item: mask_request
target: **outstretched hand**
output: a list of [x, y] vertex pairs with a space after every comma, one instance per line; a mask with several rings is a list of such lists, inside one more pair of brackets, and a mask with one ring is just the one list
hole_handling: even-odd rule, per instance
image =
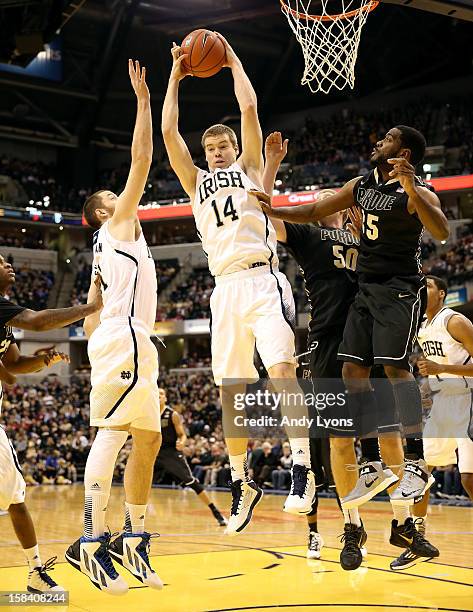
[[146, 68], [140, 66], [139, 60], [132, 61], [134, 60], [129, 59], [128, 64], [130, 80], [138, 100], [149, 100], [150, 96], [148, 88], [146, 82]]
[[281, 132], [272, 132], [267, 136], [265, 143], [265, 158], [267, 163], [270, 162], [279, 165], [283, 161], [286, 156], [288, 148], [288, 138], [283, 141], [282, 137]]
[[220, 38], [224, 44], [226, 52], [226, 58], [223, 67], [227, 67], [232, 68], [232, 66], [239, 61], [237, 55], [229, 43], [226, 38], [219, 33], [214, 31], [214, 34]]

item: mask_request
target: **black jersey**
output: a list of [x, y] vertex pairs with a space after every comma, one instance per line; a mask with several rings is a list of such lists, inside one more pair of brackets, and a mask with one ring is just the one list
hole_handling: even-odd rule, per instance
[[6, 353], [11, 343], [15, 342], [11, 327], [7, 325], [8, 322], [21, 312], [26, 309], [2, 297], [0, 297], [0, 360]]
[[[393, 179], [383, 183], [377, 169], [373, 169], [368, 175], [357, 182], [354, 188], [354, 201], [362, 208], [363, 222], [360, 243], [360, 251], [358, 259], [357, 273], [368, 276], [412, 276], [421, 274], [421, 245], [423, 226], [417, 215], [408, 213], [408, 197], [398, 180]], [[416, 184], [434, 190], [416, 176]]]
[[161, 425], [162, 441], [161, 448], [176, 448], [177, 435], [176, 430], [174, 424], [172, 420], [173, 410], [167, 405], [161, 415]]
[[349, 307], [352, 302], [357, 291], [357, 281], [354, 271], [356, 267], [358, 254], [358, 242], [348, 230], [322, 227], [314, 224], [293, 224], [285, 222], [287, 236], [286, 245], [292, 253], [301, 269], [304, 279], [310, 306], [309, 334], [315, 334], [334, 327], [344, 327]]

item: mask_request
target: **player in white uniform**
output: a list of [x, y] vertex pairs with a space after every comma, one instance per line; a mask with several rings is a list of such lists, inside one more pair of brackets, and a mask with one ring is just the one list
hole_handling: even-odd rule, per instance
[[[15, 274], [11, 265], [0, 256], [0, 380], [12, 385], [15, 381], [15, 375], [37, 372], [60, 361], [68, 361], [68, 357], [62, 353], [55, 351], [53, 347], [39, 351], [33, 356], [21, 355], [12, 332], [12, 326], [32, 331], [42, 331], [63, 327], [99, 310], [102, 305], [100, 292], [93, 303], [61, 309], [49, 309], [37, 312], [25, 308], [8, 300], [4, 297], [15, 280]], [[0, 424], [0, 509], [8, 510], [11, 521], [28, 563], [29, 569], [27, 590], [32, 593], [65, 590], [55, 583], [48, 573], [53, 567], [56, 557], [50, 559], [42, 563], [34, 525], [25, 502], [26, 486], [14, 447]], [[3, 396], [3, 390], [0, 385], [0, 413]]]
[[[145, 81], [145, 69], [129, 61], [130, 79], [137, 98], [137, 114], [131, 152], [132, 161], [125, 189], [118, 197], [109, 191], [100, 191], [89, 197], [84, 206], [84, 215], [89, 225], [99, 230], [94, 236], [93, 278], [98, 273], [102, 279], [103, 309], [99, 316], [86, 319], [84, 326], [89, 339], [88, 350], [91, 368], [90, 424], [99, 428], [87, 460], [84, 478], [85, 494], [84, 535], [68, 548], [65, 559], [88, 577], [96, 587], [114, 595], [124, 595], [129, 587], [114, 569], [111, 556], [146, 585], [156, 589], [162, 589], [162, 582], [150, 566], [148, 553], [151, 534], [145, 532], [144, 523], [151, 486], [154, 463], [161, 444], [159, 396], [157, 381], [159, 372], [157, 351], [150, 338], [154, 327], [157, 302], [157, 283], [154, 261], [145, 240], [137, 215], [152, 159], [152, 123], [149, 92]], [[116, 457], [130, 434], [134, 440], [124, 475], [125, 497], [125, 529], [112, 543], [105, 527], [106, 515]], [[94, 296], [95, 286], [92, 282], [88, 299]]]
[[[162, 125], [164, 140], [171, 164], [190, 198], [197, 227], [216, 285], [211, 298], [211, 334], [212, 366], [215, 382], [221, 389], [223, 420], [232, 473], [232, 508], [226, 533], [235, 534], [243, 530], [250, 520], [253, 509], [263, 493], [249, 477], [246, 462], [248, 432], [235, 426], [233, 398], [236, 390], [244, 390], [244, 382], [256, 381], [258, 377], [253, 361], [255, 345], [277, 391], [296, 389], [294, 330], [295, 308], [291, 287], [285, 276], [278, 271], [276, 234], [272, 224], [248, 190], [261, 189], [263, 172], [262, 135], [258, 117], [256, 95], [239, 59], [226, 40], [226, 65], [232, 72], [236, 96], [241, 112], [242, 151], [240, 155], [236, 136], [233, 130], [223, 125], [215, 125], [206, 130], [201, 139], [209, 170], [197, 169], [178, 129], [178, 83], [186, 76], [179, 47], [173, 46], [173, 66], [164, 103]], [[289, 434], [294, 462], [292, 487], [284, 507], [285, 511], [296, 514], [308, 514], [315, 491], [315, 479], [310, 467], [308, 431], [306, 427]], [[282, 408], [293, 417], [307, 417], [306, 406], [286, 406]]]
[[[444, 280], [435, 276], [427, 276], [428, 299], [425, 318], [418, 332], [418, 340], [424, 356], [417, 363], [420, 372], [423, 376], [427, 376], [430, 389], [433, 393], [431, 410], [425, 425], [423, 440], [425, 460], [431, 472], [434, 467], [456, 464], [458, 451], [458, 465], [463, 486], [473, 501], [473, 408], [472, 400], [473, 378], [473, 324], [463, 315], [443, 305], [447, 294], [447, 285]], [[418, 504], [413, 505], [413, 513], [419, 530], [425, 533], [429, 491]], [[407, 549], [394, 563], [393, 569], [406, 569], [420, 560]]]

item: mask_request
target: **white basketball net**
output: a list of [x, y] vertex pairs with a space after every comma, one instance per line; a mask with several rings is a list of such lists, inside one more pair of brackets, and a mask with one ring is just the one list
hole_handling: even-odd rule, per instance
[[[338, 6], [331, 0], [320, 0], [315, 3], [311, 13], [311, 0], [284, 0], [280, 5], [303, 51], [305, 68], [301, 84], [308, 85], [312, 92], [328, 93], [334, 87], [341, 90], [348, 84], [353, 90], [355, 79], [355, 68], [362, 29], [372, 8], [378, 5], [377, 0], [338, 0]], [[339, 14], [330, 13], [329, 9], [334, 10], [334, 5]]]

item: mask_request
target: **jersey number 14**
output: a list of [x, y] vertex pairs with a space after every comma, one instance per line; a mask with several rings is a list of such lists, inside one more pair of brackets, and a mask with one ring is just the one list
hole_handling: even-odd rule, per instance
[[[231, 221], [235, 221], [239, 218], [236, 210], [233, 205], [232, 196], [230, 195], [226, 200], [223, 209], [223, 217], [230, 217]], [[222, 220], [218, 209], [216, 200], [212, 200], [211, 205], [215, 214], [217, 227], [221, 227], [225, 224]]]

